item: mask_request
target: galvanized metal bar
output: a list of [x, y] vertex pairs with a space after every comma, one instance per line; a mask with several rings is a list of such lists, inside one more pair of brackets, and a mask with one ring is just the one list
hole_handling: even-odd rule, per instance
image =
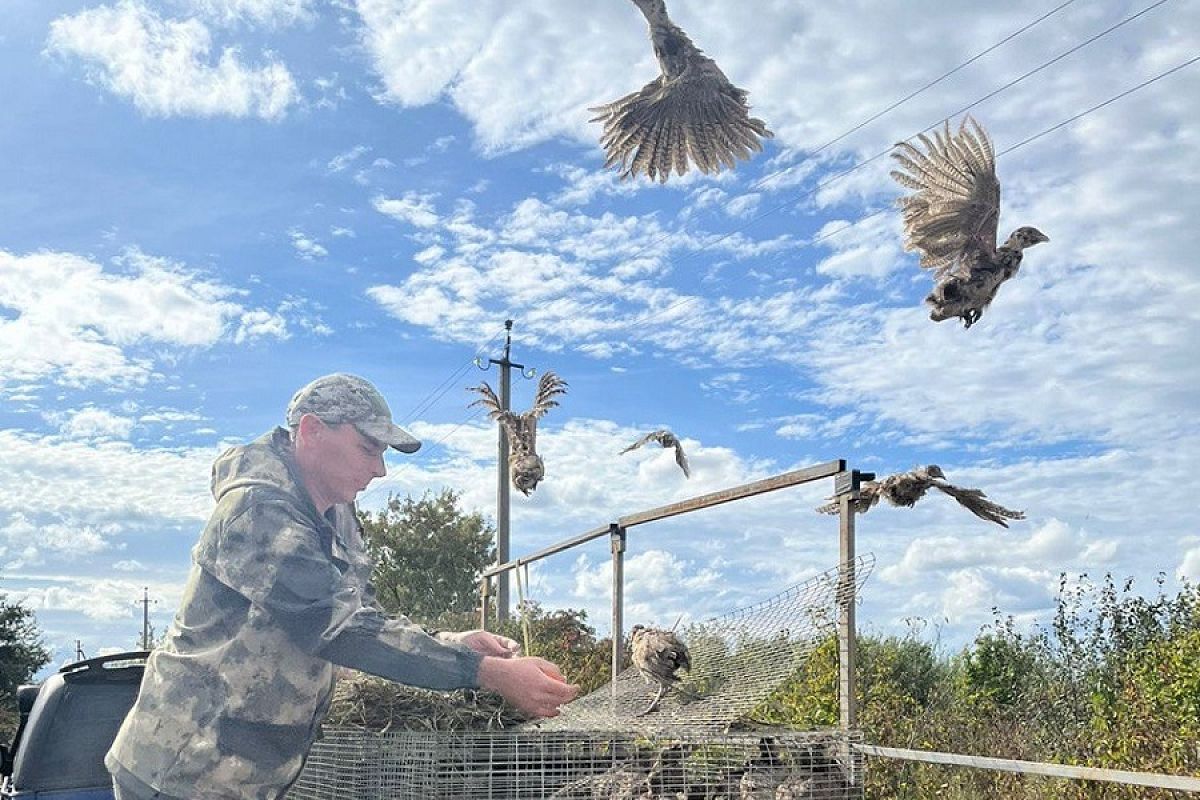
[[1172, 775], [1111, 769], [956, 754], [851, 743], [851, 749], [872, 756], [983, 769], [1075, 779], [1090, 780], [1195, 792], [1200, 792], [1200, 777]]
[[839, 608], [838, 632], [839, 646], [839, 689], [840, 723], [843, 734], [857, 729], [856, 690], [856, 639], [855, 512], [853, 504], [857, 498], [857, 490], [839, 496], [840, 524], [839, 528], [840, 552], [839, 583], [837, 597]]
[[845, 471], [845, 460], [837, 460], [773, 476], [768, 478], [622, 517], [618, 519], [618, 524], [625, 528], [725, 503], [731, 501], [832, 476]]
[[486, 568], [482, 573], [483, 580], [533, 562], [608, 534], [611, 526], [607, 525], [603, 527], [593, 529], [569, 539], [564, 540], [531, 554]]
[[610, 545], [612, 556], [612, 606], [611, 613], [612, 667], [610, 684], [612, 697], [616, 699], [618, 687], [615, 678], [621, 672], [623, 653], [623, 585], [624, 555], [626, 548], [626, 530], [615, 523], [610, 528]]

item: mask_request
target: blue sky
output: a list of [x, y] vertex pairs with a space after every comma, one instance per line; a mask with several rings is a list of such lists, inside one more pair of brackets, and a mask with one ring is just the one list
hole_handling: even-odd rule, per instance
[[[149, 586], [155, 626], [168, 625], [188, 568], [189, 551], [210, 509], [208, 467], [220, 450], [278, 425], [293, 390], [321, 373], [350, 370], [374, 380], [425, 446], [415, 457], [391, 456], [391, 474], [364, 494], [364, 506], [449, 485], [489, 515], [495, 501], [494, 429], [468, 407], [467, 386], [497, 377], [469, 365], [475, 354], [498, 355], [503, 319], [515, 318], [514, 359], [564, 376], [571, 390], [538, 430], [548, 477], [531, 498], [513, 497], [513, 553], [528, 552], [631, 512], [833, 458], [882, 473], [938, 462], [952, 480], [1029, 514], [1007, 531], [975, 519], [939, 495], [910, 510], [879, 508], [859, 520], [860, 548], [878, 559], [859, 614], [863, 628], [894, 633], [923, 618], [952, 646], [968, 641], [996, 608], [1027, 623], [1047, 618], [1060, 572], [1133, 576], [1149, 592], [1155, 574], [1200, 580], [1200, 540], [1185, 482], [1200, 466], [1197, 247], [1200, 65], [1185, 68], [1000, 158], [1001, 233], [1031, 223], [1050, 234], [974, 329], [930, 322], [920, 302], [930, 283], [902, 246], [887, 158], [838, 175], [1152, 4], [1074, 1], [970, 65], [827, 147], [822, 146], [1057, 6], [1034, 1], [981, 11], [976, 3], [671, 2], [672, 15], [740, 87], [777, 136], [760, 156], [718, 176], [620, 183], [604, 163], [587, 109], [638, 88], [657, 74], [642, 18], [632, 3], [414, 0], [123, 0], [114, 3], [8, 0], [0, 40], [0, 153], [0, 590], [34, 608], [56, 660], [133, 645], [140, 630], [142, 586]], [[629, 544], [627, 620], [666, 623], [718, 613], [774, 593], [836, 562], [836, 521], [812, 512], [832, 483], [786, 491], [633, 531]], [[972, 108], [1002, 151], [1200, 54], [1200, 15], [1194, 3], [1167, 1]], [[584, 608], [606, 629], [607, 546], [603, 541], [535, 568], [530, 594], [546, 606]], [[694, 475], [685, 481], [666, 450], [618, 451], [643, 433], [667, 425], [685, 441]], [[516, 381], [514, 406], [529, 404], [534, 382]]]

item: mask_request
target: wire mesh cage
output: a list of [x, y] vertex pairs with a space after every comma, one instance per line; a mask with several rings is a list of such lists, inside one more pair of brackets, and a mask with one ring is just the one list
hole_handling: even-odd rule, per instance
[[874, 556], [868, 553], [855, 559], [844, 573], [841, 567], [832, 568], [758, 603], [686, 627], [679, 634], [690, 652], [691, 671], [680, 674], [679, 686], [666, 693], [661, 702], [648, 712], [659, 687], [646, 681], [634, 666], [622, 671], [613, 682], [563, 707], [561, 716], [531, 724], [543, 730], [634, 730], [647, 734], [724, 732], [760, 704], [800, 667], [813, 650], [836, 631], [838, 607], [853, 600], [874, 566]]
[[848, 738], [836, 732], [798, 732], [765, 728], [756, 731], [713, 735], [651, 737], [605, 731], [418, 732], [373, 733], [359, 729], [333, 729], [316, 745], [299, 780], [287, 796], [293, 800], [448, 798], [551, 798], [567, 800], [671, 798], [675, 800], [827, 800], [862, 798], [862, 757], [849, 755]]
[[848, 746], [856, 734], [838, 731], [801, 732], [754, 723], [749, 713], [791, 676], [813, 650], [836, 630], [839, 608], [853, 601], [875, 561], [869, 553], [757, 603], [687, 627], [679, 634], [689, 645], [692, 667], [681, 682], [681, 690], [666, 696], [651, 713], [645, 710], [657, 687], [644, 683], [635, 668], [622, 671], [615, 681], [565, 707], [559, 717], [491, 731], [400, 731], [377, 733], [357, 728], [332, 728], [314, 747], [303, 772], [288, 796], [302, 800], [397, 798], [561, 798], [571, 800], [607, 798], [697, 800], [776, 800], [862, 797], [862, 761]]

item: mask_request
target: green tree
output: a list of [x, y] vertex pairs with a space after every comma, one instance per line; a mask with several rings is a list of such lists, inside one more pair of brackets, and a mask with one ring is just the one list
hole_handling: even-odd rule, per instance
[[51, 655], [42, 642], [32, 611], [18, 603], [11, 603], [0, 593], [0, 740], [7, 741], [15, 728], [16, 716], [16, 690], [21, 684], [29, 682], [37, 671], [50, 661]]
[[435, 496], [428, 492], [419, 499], [390, 497], [385, 508], [377, 512], [360, 512], [366, 547], [375, 562], [372, 577], [380, 603], [386, 611], [405, 615], [418, 622], [429, 623], [445, 613], [468, 612], [477, 606], [479, 579], [483, 569], [495, 561], [494, 529], [479, 512], [467, 514], [459, 506], [459, 494], [447, 488]]

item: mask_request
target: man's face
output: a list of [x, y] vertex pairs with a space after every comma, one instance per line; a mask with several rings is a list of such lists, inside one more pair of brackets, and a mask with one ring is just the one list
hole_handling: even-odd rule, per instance
[[387, 471], [383, 456], [387, 446], [365, 436], [352, 424], [322, 424], [323, 428], [317, 442], [317, 461], [318, 478], [329, 501], [336, 503], [350, 503], [373, 479], [385, 476]]

